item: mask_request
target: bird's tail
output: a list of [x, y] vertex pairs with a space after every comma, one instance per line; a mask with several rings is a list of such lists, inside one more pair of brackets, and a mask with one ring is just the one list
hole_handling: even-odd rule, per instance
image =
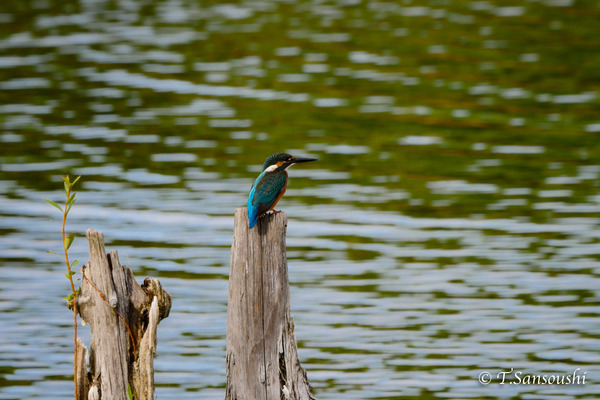
[[251, 229], [256, 225], [258, 217], [258, 207], [256, 206], [249, 205], [247, 208], [248, 212], [249, 225], [248, 225], [250, 230]]

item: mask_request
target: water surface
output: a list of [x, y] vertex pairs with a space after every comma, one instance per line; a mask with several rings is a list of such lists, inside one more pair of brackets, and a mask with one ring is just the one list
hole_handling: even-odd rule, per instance
[[[161, 323], [155, 367], [159, 399], [222, 399], [224, 395], [227, 282], [234, 209], [242, 206], [266, 156], [279, 150], [319, 158], [319, 162], [291, 168], [289, 189], [280, 207], [288, 213], [288, 251], [291, 300], [300, 358], [319, 399], [579, 399], [599, 397], [600, 190], [600, 36], [596, 35], [600, 8], [596, 1], [547, 0], [543, 1], [308, 2], [246, 1], [231, 3], [183, 0], [155, 1], [29, 0], [0, 5], [0, 311], [0, 399], [65, 399], [72, 393], [72, 319], [61, 298], [69, 292], [60, 260], [44, 251], [59, 248], [60, 215], [40, 199], [61, 200], [61, 174], [83, 175], [68, 227], [79, 235], [70, 251], [75, 258], [87, 261], [87, 245], [82, 235], [89, 226], [104, 232], [107, 243], [139, 277], [158, 277], [175, 299], [170, 317]], [[476, 379], [483, 370], [495, 374], [512, 368], [527, 374], [568, 374], [579, 368], [587, 373], [586, 385], [480, 385]], [[81, 335], [89, 342], [89, 328], [80, 328]]]

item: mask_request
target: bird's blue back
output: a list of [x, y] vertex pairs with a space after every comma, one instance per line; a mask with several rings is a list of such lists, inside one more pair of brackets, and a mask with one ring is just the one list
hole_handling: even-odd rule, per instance
[[268, 211], [275, 202], [286, 185], [287, 175], [285, 171], [271, 172], [263, 171], [255, 181], [249, 195], [247, 205], [249, 224], [249, 229], [254, 228], [259, 216]]

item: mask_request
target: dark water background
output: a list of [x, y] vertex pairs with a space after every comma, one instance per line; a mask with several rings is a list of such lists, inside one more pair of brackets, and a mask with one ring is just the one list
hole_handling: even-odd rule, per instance
[[[104, 232], [108, 244], [139, 277], [157, 276], [174, 297], [172, 315], [160, 325], [156, 369], [158, 399], [223, 399], [227, 284], [234, 208], [244, 206], [250, 186], [266, 156], [277, 151], [319, 157], [319, 162], [292, 168], [290, 186], [279, 206], [289, 214], [288, 247], [292, 307], [302, 362], [319, 399], [587, 399], [600, 397], [600, 192], [600, 2], [570, 0], [484, 1], [259, 1], [25, 0], [0, 3], [0, 399], [66, 399], [72, 394], [72, 317], [60, 298], [69, 292], [60, 260], [44, 251], [60, 249], [59, 214], [40, 199], [61, 200], [61, 174], [83, 175], [78, 197], [67, 228], [79, 234], [71, 250], [72, 257], [87, 261], [87, 243], [81, 236], [89, 226]], [[513, 368], [528, 374], [587, 372], [585, 385], [480, 385], [476, 379], [483, 370], [494, 374]]]

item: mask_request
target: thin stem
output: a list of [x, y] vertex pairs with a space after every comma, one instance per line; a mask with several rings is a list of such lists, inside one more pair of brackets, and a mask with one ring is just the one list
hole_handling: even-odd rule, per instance
[[75, 399], [79, 400], [79, 394], [77, 378], [77, 330], [78, 326], [77, 317], [77, 291], [76, 291], [71, 272], [71, 267], [68, 256], [68, 250], [66, 245], [66, 237], [65, 230], [67, 215], [68, 201], [71, 191], [71, 185], [68, 185], [68, 189], [66, 195], [67, 201], [63, 210], [62, 231], [63, 247], [65, 255], [65, 260], [69, 274], [68, 274], [73, 296], [73, 311], [74, 333], [74, 383]]

